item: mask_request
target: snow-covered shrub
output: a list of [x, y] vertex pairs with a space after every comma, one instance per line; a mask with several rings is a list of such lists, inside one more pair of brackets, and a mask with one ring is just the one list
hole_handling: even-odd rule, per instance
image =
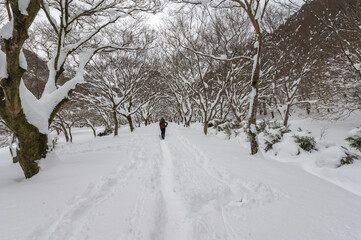
[[210, 121], [209, 121], [207, 126], [209, 127], [207, 128], [216, 127], [220, 124], [224, 122], [218, 119], [214, 119]]
[[274, 156], [277, 156], [279, 160], [280, 159], [288, 159], [291, 157], [297, 156], [300, 153], [298, 145], [294, 142], [293, 134], [291, 133], [285, 133], [283, 136], [282, 140], [279, 142], [274, 144], [269, 152], [272, 152]]
[[317, 153], [314, 153], [314, 157], [316, 166], [322, 168], [338, 168], [344, 165], [351, 164], [356, 160], [358, 159], [358, 156], [352, 153], [346, 148], [341, 146], [335, 146], [337, 145], [326, 148], [320, 148]]
[[358, 156], [348, 152], [345, 152], [346, 156], [345, 155], [342, 159], [341, 157], [340, 163], [338, 167], [340, 167], [344, 165], [352, 164], [354, 161], [354, 160], [358, 159]]
[[244, 128], [245, 124], [242, 122], [234, 121], [236, 120], [231, 121], [227, 121], [216, 119], [214, 119], [208, 123], [208, 127], [212, 127], [212, 128], [217, 130], [217, 132], [223, 132], [227, 136], [229, 140], [233, 134], [236, 138], [242, 131], [240, 131]]
[[226, 127], [224, 131], [225, 133], [228, 137], [228, 139], [230, 139], [232, 134], [232, 130], [231, 129], [227, 127], [227, 129]]
[[361, 151], [361, 126], [350, 131], [347, 138], [345, 140], [349, 142], [350, 147], [357, 149], [359, 151]]
[[288, 133], [291, 131], [288, 127], [284, 127], [280, 122], [274, 121], [263, 120], [262, 122], [258, 124], [257, 128], [258, 134], [263, 133], [262, 136], [264, 140], [264, 145], [265, 143], [264, 149], [266, 152], [273, 148], [273, 145], [282, 141], [284, 133]]
[[114, 128], [110, 127], [108, 128], [104, 128], [106, 129], [102, 132], [100, 132], [99, 131], [98, 136], [102, 137], [100, 136], [104, 136], [112, 134], [114, 130]]
[[295, 141], [300, 147], [301, 148], [306, 151], [311, 152], [313, 150], [317, 150], [316, 147], [316, 142], [314, 137], [310, 136], [306, 136], [294, 135]]
[[265, 119], [262, 120], [262, 121], [258, 123], [256, 127], [257, 131], [258, 134], [262, 132], [264, 132], [267, 127], [268, 126], [270, 125], [270, 121]]
[[227, 131], [230, 129], [239, 129], [243, 127], [243, 123], [236, 121], [228, 121], [216, 119], [214, 119], [208, 123], [208, 127], [212, 127], [216, 129], [220, 132], [221, 131]]

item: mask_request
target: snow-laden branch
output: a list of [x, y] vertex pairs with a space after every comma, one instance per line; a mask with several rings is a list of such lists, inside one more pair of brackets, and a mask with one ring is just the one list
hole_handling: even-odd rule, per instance
[[0, 49], [0, 83], [3, 78], [7, 78], [8, 77], [7, 66], [6, 54]]
[[46, 17], [51, 25], [56, 34], [59, 35], [59, 27], [57, 22], [52, 16], [50, 12], [49, 6], [48, 3], [44, 2], [44, 0], [41, 0], [40, 3], [42, 8], [44, 12]]
[[201, 56], [210, 58], [214, 60], [221, 61], [230, 62], [240, 60], [253, 61], [253, 58], [246, 56], [237, 56], [229, 58], [228, 59], [226, 55], [223, 55], [218, 57], [213, 55], [200, 52], [188, 47], [182, 46], [184, 48], [196, 54]]
[[90, 49], [80, 55], [80, 62], [76, 72], [75, 76], [60, 87], [51, 89], [48, 87], [43, 93], [40, 99], [37, 99], [26, 87], [22, 80], [19, 91], [20, 97], [22, 104], [23, 110], [29, 123], [30, 123], [38, 128], [40, 132], [45, 134], [49, 132], [48, 131], [49, 120], [52, 113], [55, 108], [63, 99], [68, 97], [69, 92], [75, 88], [78, 83], [84, 82], [84, 69], [86, 65], [92, 57], [96, 51], [95, 49]]
[[4, 39], [8, 40], [12, 38], [13, 36], [14, 20], [14, 18], [12, 18], [11, 21], [8, 22], [1, 28], [0, 33], [0, 39]]
[[148, 107], [147, 106], [150, 102], [150, 100], [148, 99], [144, 101], [143, 101], [135, 108], [131, 110], [129, 110], [128, 106], [124, 105], [126, 106], [123, 108], [121, 108], [117, 109], [117, 112], [123, 116], [129, 116], [133, 115], [138, 112], [140, 108], [144, 107]]
[[21, 13], [22, 14], [28, 16], [27, 8], [28, 8], [30, 1], [31, 0], [18, 0], [18, 8]]

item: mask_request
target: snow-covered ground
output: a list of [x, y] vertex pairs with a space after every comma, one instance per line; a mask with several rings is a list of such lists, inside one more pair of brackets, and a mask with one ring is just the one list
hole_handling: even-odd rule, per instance
[[135, 133], [129, 133], [127, 129], [123, 129], [118, 137], [109, 136], [94, 139], [90, 130], [80, 129], [74, 132], [74, 143], [68, 144], [61, 141], [56, 148], [46, 159], [41, 161], [41, 172], [33, 178], [25, 180], [19, 166], [13, 165], [7, 149], [0, 149], [0, 240], [15, 239], [57, 239], [61, 240], [106, 239], [202, 240], [219, 239], [235, 240], [248, 239], [265, 240], [269, 239], [346, 240], [361, 239], [361, 196], [308, 172], [298, 164], [277, 161], [268, 157], [249, 155], [249, 150], [237, 141], [225, 140], [216, 136], [204, 136], [201, 131], [194, 129], [187, 129], [171, 123], [167, 130], [165, 141], [160, 140], [158, 125], [153, 125], [136, 129]]

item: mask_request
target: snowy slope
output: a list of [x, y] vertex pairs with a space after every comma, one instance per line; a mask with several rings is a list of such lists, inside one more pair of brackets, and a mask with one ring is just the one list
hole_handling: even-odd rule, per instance
[[258, 156], [251, 157], [247, 150], [234, 141], [226, 141], [214, 136], [205, 136], [199, 131], [183, 128], [171, 123], [167, 130], [165, 141], [160, 140], [158, 126], [154, 125], [137, 129], [133, 134], [123, 130], [118, 137], [108, 137], [93, 139], [91, 132], [82, 130], [74, 133], [74, 144], [60, 143], [47, 159], [41, 162], [42, 171], [36, 176], [25, 181], [18, 165], [8, 164], [11, 160], [4, 150], [0, 150], [0, 239], [120, 239], [163, 239], [167, 240], [238, 239], [339, 239], [348, 240], [361, 239], [361, 197], [320, 178], [306, 172], [294, 165], [275, 161]]

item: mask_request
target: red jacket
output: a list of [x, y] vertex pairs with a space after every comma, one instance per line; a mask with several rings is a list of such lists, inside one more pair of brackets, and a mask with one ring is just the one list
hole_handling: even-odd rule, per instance
[[166, 128], [168, 124], [164, 119], [162, 119], [159, 124], [160, 126], [160, 128]]

